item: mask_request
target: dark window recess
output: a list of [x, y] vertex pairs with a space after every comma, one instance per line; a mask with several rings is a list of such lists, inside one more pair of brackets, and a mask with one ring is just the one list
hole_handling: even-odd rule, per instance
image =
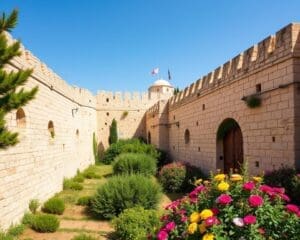
[[205, 104], [202, 105], [202, 110], [205, 110]]
[[272, 142], [275, 142], [276, 140], [274, 136], [272, 138]]
[[110, 115], [108, 111], [106, 114], [108, 117]]
[[106, 121], [105, 124], [106, 125], [107, 125]]
[[175, 150], [175, 146], [173, 146], [173, 150]]
[[109, 102], [109, 98], [106, 98], [106, 102]]
[[261, 84], [256, 84], [256, 93], [260, 93], [261, 91]]
[[190, 131], [187, 129], [186, 128], [184, 136], [185, 144], [188, 144], [190, 141]]
[[173, 119], [174, 121], [176, 118], [174, 114]]
[[201, 150], [200, 146], [199, 148], [198, 146], [198, 152], [202, 151]]
[[255, 167], [257, 167], [258, 169], [259, 165], [259, 161], [255, 161]]
[[197, 120], [196, 125], [197, 126], [199, 126], [199, 122]]

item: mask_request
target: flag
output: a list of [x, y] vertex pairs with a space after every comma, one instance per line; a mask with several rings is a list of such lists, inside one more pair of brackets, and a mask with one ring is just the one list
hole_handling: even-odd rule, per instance
[[168, 79], [170, 82], [171, 78], [172, 80], [170, 70], [168, 68]]
[[159, 72], [159, 68], [154, 68], [151, 72], [152, 75], [157, 75]]

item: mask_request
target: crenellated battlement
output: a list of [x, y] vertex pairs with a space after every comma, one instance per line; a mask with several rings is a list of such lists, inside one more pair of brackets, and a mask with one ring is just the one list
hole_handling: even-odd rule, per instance
[[[83, 105], [95, 108], [96, 106], [96, 101], [95, 97], [91, 92], [86, 89], [75, 86], [71, 86], [66, 82], [57, 74], [49, 67], [38, 58], [34, 55], [21, 44], [21, 55], [13, 59], [7, 69], [13, 70], [15, 68], [24, 69], [28, 68], [33, 69], [32, 77], [38, 82], [52, 90], [57, 92], [62, 95], [79, 104], [79, 105]], [[16, 41], [7, 32], [7, 36], [10, 43]]]
[[300, 39], [299, 41], [300, 24], [290, 24], [280, 30], [274, 35], [269, 36], [257, 44], [251, 47], [209, 73], [187, 87], [176, 95], [170, 98], [170, 108], [173, 108], [194, 98], [198, 97], [222, 85], [224, 85], [232, 81], [239, 79], [275, 63], [293, 56], [300, 56]]

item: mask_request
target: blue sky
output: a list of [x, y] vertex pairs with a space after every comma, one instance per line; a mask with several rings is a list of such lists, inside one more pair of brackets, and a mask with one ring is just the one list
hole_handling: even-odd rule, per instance
[[0, 0], [0, 11], [9, 11], [16, 7], [20, 10], [19, 24], [13, 33], [15, 37], [20, 38], [26, 47], [42, 60], [64, 79], [71, 84], [86, 88], [94, 92], [101, 89], [116, 91], [145, 91], [155, 79], [149, 74], [154, 67], [160, 67], [162, 77], [167, 78], [168, 67], [172, 75], [172, 85], [183, 88], [214, 69], [239, 53], [291, 22], [300, 21], [300, 0], [251, 0], [246, 1], [230, 0], [102, 0]]

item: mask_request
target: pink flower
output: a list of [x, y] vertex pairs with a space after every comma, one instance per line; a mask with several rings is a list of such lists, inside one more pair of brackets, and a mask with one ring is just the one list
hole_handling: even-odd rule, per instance
[[287, 202], [290, 202], [290, 198], [285, 194], [279, 194], [279, 197], [283, 200]]
[[217, 199], [217, 203], [224, 205], [226, 205], [230, 204], [233, 200], [230, 195], [225, 194], [221, 194]]
[[164, 230], [160, 230], [157, 235], [157, 239], [160, 240], [167, 240], [168, 238], [168, 233]]
[[210, 216], [212, 217], [208, 217], [205, 221], [205, 226], [210, 227], [214, 225], [219, 223], [219, 220], [214, 216]]
[[285, 193], [285, 189], [284, 188], [274, 187], [273, 186], [273, 191], [276, 193], [284, 194]]
[[249, 205], [252, 207], [258, 207], [262, 205], [263, 203], [263, 198], [261, 196], [257, 195], [251, 195], [248, 199]]
[[188, 218], [187, 216], [181, 216], [181, 222], [187, 222]]
[[167, 223], [165, 227], [165, 230], [168, 232], [170, 232], [175, 229], [176, 225], [174, 221]]
[[261, 191], [265, 193], [272, 192], [273, 190], [270, 186], [266, 185], [261, 185], [259, 189]]
[[287, 204], [286, 207], [287, 211], [292, 213], [296, 213], [296, 214], [300, 211], [299, 207], [293, 204]]
[[251, 182], [248, 182], [244, 183], [243, 188], [244, 190], [249, 191], [253, 190], [255, 186], [255, 184], [254, 183], [250, 181]]
[[255, 224], [256, 222], [256, 217], [253, 215], [248, 215], [243, 218], [244, 222], [246, 225]]
[[172, 202], [164, 208], [167, 210], [171, 210], [169, 209], [174, 210], [181, 204], [179, 203], [181, 203], [180, 200], [177, 200]]

